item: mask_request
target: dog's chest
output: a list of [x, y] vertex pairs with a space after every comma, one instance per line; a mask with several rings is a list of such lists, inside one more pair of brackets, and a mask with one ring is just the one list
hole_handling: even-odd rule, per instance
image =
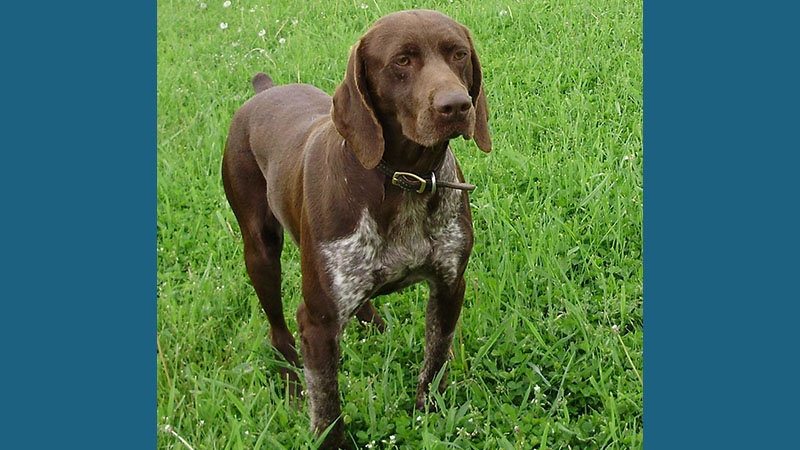
[[464, 232], [461, 227], [459, 217], [461, 195], [454, 191], [448, 191], [443, 194], [437, 209], [429, 213], [427, 203], [423, 197], [407, 194], [390, 221], [387, 231], [382, 235], [375, 220], [365, 208], [354, 232], [336, 240], [323, 244], [322, 251], [331, 283], [332, 293], [341, 317], [345, 321], [351, 317], [362, 303], [387, 286], [401, 287], [432, 277], [440, 277], [447, 283], [454, 282], [463, 249]]

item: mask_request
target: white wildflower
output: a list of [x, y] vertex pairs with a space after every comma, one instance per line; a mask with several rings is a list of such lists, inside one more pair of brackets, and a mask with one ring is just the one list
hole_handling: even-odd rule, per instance
[[264, 29], [263, 29], [258, 32], [258, 36], [261, 37], [265, 36], [266, 32]]
[[219, 25], [222, 30], [224, 30], [228, 28], [228, 24], [225, 22], [221, 22], [220, 25]]
[[207, 8], [207, 4], [205, 3], [200, 3], [200, 8], [203, 9]]
[[284, 44], [286, 43], [286, 39], [284, 38], [280, 38], [279, 41], [280, 44]]
[[367, 9], [368, 7], [369, 6], [363, 3], [360, 6], [361, 9]]
[[231, 6], [231, 1], [228, 0], [224, 2], [223, 5], [224, 8], [227, 8]]
[[534, 389], [535, 392], [539, 392], [541, 390], [540, 386], [536, 385], [535, 385], [533, 389]]
[[619, 328], [618, 325], [614, 325], [611, 327], [614, 332], [617, 333], [619, 332]]

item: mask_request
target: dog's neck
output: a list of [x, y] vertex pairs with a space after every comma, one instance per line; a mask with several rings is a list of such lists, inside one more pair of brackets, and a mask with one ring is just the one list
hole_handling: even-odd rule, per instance
[[406, 145], [391, 145], [387, 142], [383, 159], [389, 166], [398, 171], [410, 172], [424, 176], [428, 175], [440, 166], [447, 149], [448, 143], [446, 142], [434, 147], [425, 147], [408, 140]]
[[432, 147], [425, 147], [407, 138], [397, 125], [396, 129], [385, 130], [384, 134], [385, 146], [383, 160], [395, 170], [415, 173], [423, 176], [429, 174], [440, 166], [448, 147], [449, 139]]

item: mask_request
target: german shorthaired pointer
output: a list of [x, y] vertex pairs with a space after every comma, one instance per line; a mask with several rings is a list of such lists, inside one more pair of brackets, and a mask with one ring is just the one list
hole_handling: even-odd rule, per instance
[[[467, 28], [436, 11], [415, 10], [392, 13], [377, 21], [352, 48], [344, 79], [332, 97], [311, 85], [297, 84], [276, 86], [267, 74], [259, 73], [252, 79], [256, 94], [233, 116], [222, 165], [224, 190], [242, 231], [247, 271], [271, 326], [271, 342], [288, 362], [300, 368], [294, 340], [284, 319], [280, 294], [281, 274], [280, 261], [284, 229], [300, 248], [303, 302], [297, 313], [312, 428], [319, 433], [336, 421], [323, 446], [338, 447], [344, 440], [337, 375], [341, 332], [353, 315], [382, 329], [386, 326], [369, 300], [425, 280], [431, 289], [426, 312], [425, 355], [416, 397], [416, 408], [424, 409], [431, 380], [447, 359], [465, 290], [463, 274], [473, 245], [472, 221], [467, 191], [475, 187], [466, 183], [448, 142], [455, 137], [473, 138], [480, 149], [489, 153], [491, 145], [487, 122], [488, 113], [480, 63]], [[295, 396], [300, 393], [300, 382], [295, 372], [284, 368], [279, 370]]]

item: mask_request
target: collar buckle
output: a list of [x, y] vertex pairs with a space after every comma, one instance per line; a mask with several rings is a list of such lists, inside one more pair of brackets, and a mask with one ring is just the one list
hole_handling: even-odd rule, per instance
[[[421, 177], [413, 173], [409, 172], [404, 172], [396, 171], [392, 176], [392, 184], [398, 186], [402, 186], [402, 182], [411, 183], [410, 179], [411, 179], [420, 183], [420, 187], [415, 191], [420, 194], [424, 192], [427, 185], [427, 181]], [[435, 191], [435, 180], [433, 183], [433, 188]], [[406, 178], [401, 180], [400, 177], [404, 177]]]

